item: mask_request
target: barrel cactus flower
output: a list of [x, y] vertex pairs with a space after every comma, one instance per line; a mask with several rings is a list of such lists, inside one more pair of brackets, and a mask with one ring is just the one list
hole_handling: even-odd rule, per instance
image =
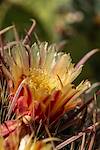
[[[57, 52], [57, 51], [54, 45], [49, 46], [47, 42], [43, 42], [38, 44], [34, 43], [30, 49], [30, 47], [26, 45], [26, 48], [20, 41], [19, 43], [18, 43], [11, 49], [7, 51], [5, 51], [5, 55], [4, 56], [8, 66], [9, 70], [9, 74], [10, 78], [9, 83], [9, 88], [11, 99], [10, 97], [11, 103], [10, 108], [8, 113], [8, 117], [10, 116], [12, 112], [15, 112], [18, 116], [22, 115], [26, 115], [30, 116], [34, 120], [41, 120], [45, 121], [49, 124], [56, 120], [58, 120], [60, 116], [69, 111], [73, 109], [78, 105], [81, 105], [82, 103], [80, 96], [83, 92], [89, 88], [90, 84], [86, 79], [86, 81], [82, 81], [78, 86], [75, 86], [73, 82], [81, 72], [82, 68], [82, 65], [76, 68], [71, 59], [70, 54], [66, 54], [62, 52]], [[5, 67], [4, 69], [4, 70], [6, 74]]]
[[18, 150], [52, 150], [53, 147], [51, 143], [53, 143], [50, 141], [57, 140], [56, 138], [46, 138], [42, 140], [37, 140], [35, 137], [33, 141], [31, 137], [32, 136], [27, 135], [23, 138], [22, 139], [20, 143], [19, 148]]
[[55, 138], [46, 138], [42, 140], [38, 140], [37, 138], [32, 139], [32, 137], [28, 135], [26, 135], [22, 138], [21, 139], [21, 140], [19, 140], [20, 138], [19, 139], [18, 135], [16, 136], [11, 134], [8, 139], [4, 140], [4, 138], [0, 137], [0, 141], [1, 147], [0, 149], [3, 150], [52, 150], [53, 147], [51, 141], [57, 139]]

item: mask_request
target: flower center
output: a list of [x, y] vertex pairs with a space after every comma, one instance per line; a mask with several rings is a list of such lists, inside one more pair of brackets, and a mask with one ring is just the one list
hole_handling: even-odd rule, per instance
[[56, 79], [55, 79], [48, 74], [45, 70], [41, 69], [37, 68], [39, 69], [33, 68], [35, 69], [31, 69], [29, 74], [28, 83], [29, 86], [32, 92], [33, 96], [36, 100], [38, 100], [42, 97], [47, 95], [51, 93], [54, 88], [55, 90], [55, 87], [57, 87]]

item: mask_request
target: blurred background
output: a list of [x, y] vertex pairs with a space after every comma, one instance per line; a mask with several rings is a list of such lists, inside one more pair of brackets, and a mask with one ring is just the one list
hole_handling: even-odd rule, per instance
[[[14, 23], [15, 24], [21, 38], [23, 38], [28, 30], [32, 23], [29, 19], [35, 19], [37, 23], [35, 31], [40, 41], [47, 41], [50, 43], [55, 42], [53, 43], [57, 43], [61, 42], [63, 46], [64, 42], [65, 43], [64, 47], [60, 50], [67, 51], [65, 52], [70, 53], [73, 59], [73, 62], [77, 63], [87, 52], [95, 48], [100, 48], [100, 0], [46, 0], [0, 0], [0, 30], [5, 28]], [[100, 53], [97, 53], [86, 63], [81, 76], [80, 75], [80, 79], [84, 79], [88, 78], [93, 83], [99, 81], [100, 83]], [[13, 38], [11, 32], [8, 32], [6, 36], [6, 41], [8, 42], [12, 40]], [[35, 41], [34, 34], [33, 36], [33, 41]]]

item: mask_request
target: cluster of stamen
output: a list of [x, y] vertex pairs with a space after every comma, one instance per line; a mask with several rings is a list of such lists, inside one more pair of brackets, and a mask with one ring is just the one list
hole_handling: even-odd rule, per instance
[[33, 68], [35, 69], [30, 69], [30, 71], [28, 79], [28, 84], [30, 88], [35, 99], [38, 99], [42, 96], [40, 95], [44, 95], [51, 94], [52, 90], [55, 89], [56, 85], [56, 80], [51, 77], [46, 71], [46, 70], [41, 69], [37, 68], [39, 69]]

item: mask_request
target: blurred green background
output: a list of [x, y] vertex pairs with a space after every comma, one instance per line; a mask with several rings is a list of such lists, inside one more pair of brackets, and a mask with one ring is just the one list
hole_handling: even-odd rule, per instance
[[[66, 42], [66, 43], [62, 50], [67, 51], [65, 52], [70, 52], [74, 62], [77, 63], [81, 57], [89, 51], [95, 48], [100, 48], [100, 0], [46, 0], [0, 0], [0, 29], [2, 29], [10, 25], [15, 24], [21, 38], [25, 37], [25, 31], [29, 31], [28, 30], [32, 23], [30, 20], [32, 18], [36, 20], [37, 24], [35, 31], [41, 41], [47, 41], [50, 43], [54, 42], [57, 43], [62, 42]], [[100, 53], [97, 53], [87, 62], [80, 77], [80, 79], [85, 79], [87, 78], [93, 82], [100, 81]], [[12, 36], [11, 32], [7, 32], [6, 38], [7, 42], [11, 41], [13, 37]], [[33, 41], [35, 40], [33, 34]]]

